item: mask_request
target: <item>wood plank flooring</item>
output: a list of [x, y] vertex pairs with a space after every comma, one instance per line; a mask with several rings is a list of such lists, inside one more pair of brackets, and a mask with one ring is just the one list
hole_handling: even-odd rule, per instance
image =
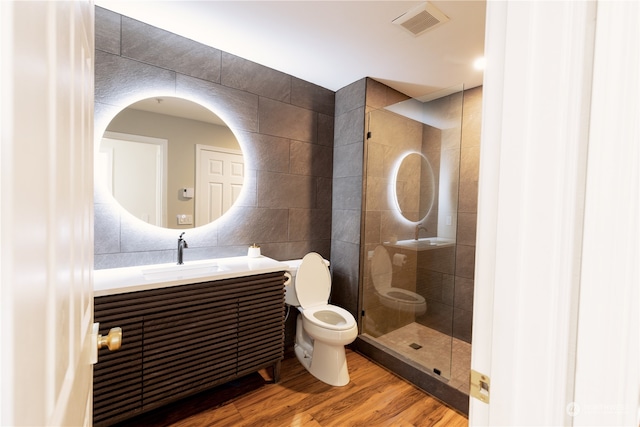
[[347, 356], [351, 381], [346, 387], [332, 387], [317, 380], [302, 367], [295, 357], [285, 359], [282, 363], [281, 379], [278, 384], [269, 383], [266, 372], [247, 376], [242, 379], [119, 424], [118, 427], [146, 426], [181, 427], [227, 426], [231, 427], [296, 426], [302, 427], [357, 426], [439, 426], [468, 427], [468, 419], [429, 395], [357, 353], [347, 349]]

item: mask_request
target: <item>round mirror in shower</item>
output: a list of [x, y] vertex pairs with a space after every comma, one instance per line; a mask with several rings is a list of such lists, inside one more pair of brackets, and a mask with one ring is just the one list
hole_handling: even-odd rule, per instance
[[407, 220], [415, 222], [423, 220], [429, 213], [434, 203], [435, 191], [435, 184], [434, 173], [428, 160], [423, 154], [416, 152], [410, 152], [404, 156], [398, 164], [395, 174], [395, 182], [393, 186], [397, 208], [400, 212]]

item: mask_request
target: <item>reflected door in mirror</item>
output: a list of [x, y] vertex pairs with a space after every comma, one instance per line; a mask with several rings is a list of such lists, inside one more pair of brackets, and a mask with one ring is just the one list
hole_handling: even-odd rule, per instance
[[111, 193], [128, 212], [147, 223], [163, 227], [166, 226], [166, 181], [165, 177], [167, 149], [168, 140], [107, 132], [100, 145], [98, 170], [107, 188]]
[[234, 150], [226, 150], [208, 146], [198, 145], [196, 157], [196, 179], [195, 216], [196, 226], [205, 225], [217, 219], [233, 205], [241, 192], [244, 179], [244, 160], [241, 152]]

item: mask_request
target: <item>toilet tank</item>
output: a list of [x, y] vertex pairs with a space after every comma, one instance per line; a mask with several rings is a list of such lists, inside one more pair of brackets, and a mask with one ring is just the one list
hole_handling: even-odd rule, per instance
[[[302, 262], [302, 259], [296, 259], [292, 260], [280, 261], [289, 265], [287, 270], [291, 276], [291, 280], [287, 280], [285, 283], [285, 303], [292, 306], [300, 306], [296, 293], [294, 285], [297, 273], [299, 267]], [[330, 266], [330, 262], [325, 259], [326, 266]]]

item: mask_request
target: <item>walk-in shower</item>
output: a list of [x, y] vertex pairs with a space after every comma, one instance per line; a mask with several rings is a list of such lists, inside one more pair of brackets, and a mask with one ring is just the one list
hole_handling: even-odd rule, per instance
[[[472, 279], [464, 271], [473, 271], [473, 256], [469, 257], [467, 248], [458, 244], [460, 221], [470, 221], [466, 202], [459, 204], [460, 197], [469, 198], [468, 187], [461, 187], [461, 180], [470, 181], [477, 187], [477, 175], [470, 179], [461, 175], [461, 158], [465, 162], [461, 144], [463, 137], [463, 106], [464, 92], [461, 87], [450, 90], [442, 97], [427, 102], [417, 99], [410, 99], [380, 108], [369, 108], [366, 117], [363, 219], [360, 288], [362, 340], [421, 372], [443, 382], [451, 388], [468, 394], [470, 358]], [[467, 225], [463, 224], [463, 232], [467, 234]], [[475, 222], [475, 202], [472, 215]], [[466, 234], [462, 240], [470, 240]]]

